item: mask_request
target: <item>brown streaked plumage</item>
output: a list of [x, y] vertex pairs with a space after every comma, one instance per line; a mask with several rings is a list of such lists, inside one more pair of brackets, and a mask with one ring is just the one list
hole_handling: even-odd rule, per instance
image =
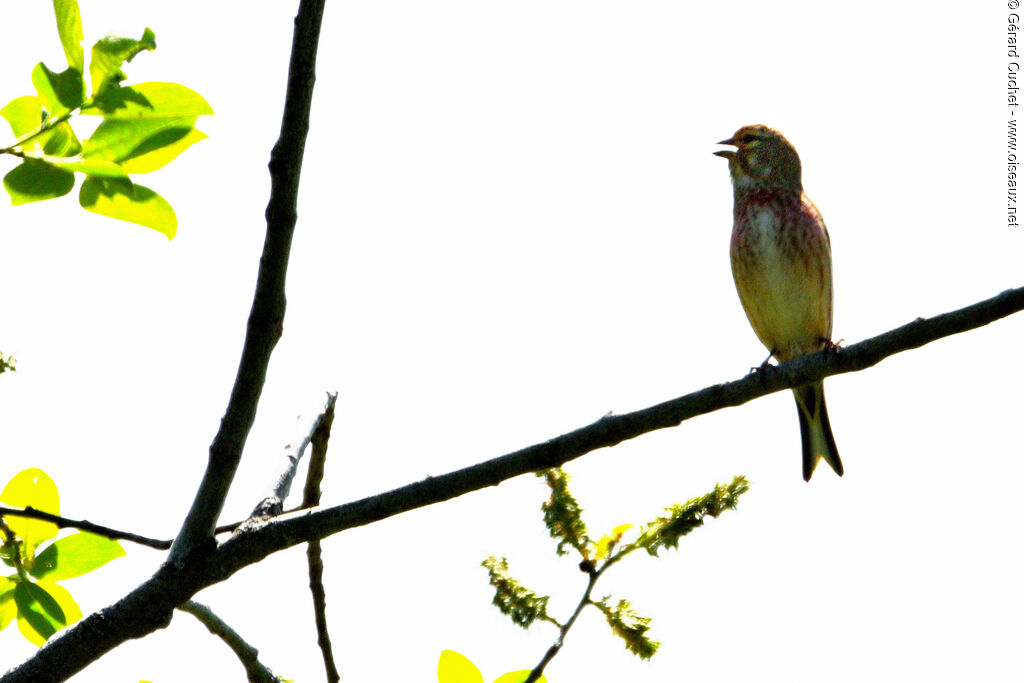
[[[758, 338], [780, 362], [825, 349], [831, 343], [833, 296], [830, 240], [821, 214], [803, 191], [800, 159], [794, 147], [778, 131], [759, 124], [741, 127], [732, 137], [719, 143], [738, 147], [734, 150], [721, 150], [713, 153], [728, 160], [734, 195], [734, 222], [730, 252], [734, 280], [743, 308]], [[840, 477], [844, 471], [833, 437], [826, 408], [822, 381], [794, 389], [801, 429], [804, 480], [809, 480], [818, 462], [823, 458]]]

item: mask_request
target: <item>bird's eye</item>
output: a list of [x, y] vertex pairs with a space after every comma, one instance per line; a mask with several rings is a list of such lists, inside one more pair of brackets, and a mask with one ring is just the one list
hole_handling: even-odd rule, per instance
[[753, 133], [745, 133], [741, 138], [741, 142], [744, 144], [748, 144], [754, 141], [759, 139], [757, 135]]

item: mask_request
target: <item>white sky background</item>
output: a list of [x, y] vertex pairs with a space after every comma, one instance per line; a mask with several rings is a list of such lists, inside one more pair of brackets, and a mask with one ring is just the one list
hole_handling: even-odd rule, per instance
[[[1005, 227], [1005, 11], [904, 3], [728, 3], [693, 9], [683, 3], [386, 1], [330, 3], [325, 19], [288, 290], [286, 327], [224, 521], [244, 517], [273, 480], [296, 417], [329, 389], [340, 391], [323, 501], [334, 505], [490, 458], [594, 421], [741, 376], [766, 355], [742, 314], [727, 262], [732, 200], [725, 162], [710, 153], [742, 124], [762, 122], [783, 130], [802, 155], [805, 186], [831, 228], [835, 277], [835, 337], [848, 343], [1021, 286], [1021, 233]], [[826, 381], [832, 425], [848, 474], [839, 480], [823, 465], [809, 485], [801, 480], [798, 420], [788, 391], [589, 455], [566, 467], [595, 536], [622, 522], [641, 522], [742, 472], [753, 484], [737, 511], [712, 521], [658, 561], [637, 556], [607, 574], [597, 591], [631, 599], [664, 644], [650, 664], [629, 655], [594, 610], [584, 617], [546, 673], [552, 680], [1020, 681], [1023, 596], [1019, 537], [1021, 316]], [[199, 90], [217, 111], [197, 124], [211, 137], [142, 182], [164, 195], [179, 214], [177, 239], [80, 211], [76, 197], [0, 210], [2, 319], [0, 349], [19, 358], [19, 371], [0, 378], [0, 480], [37, 465], [57, 480], [65, 513], [159, 537], [175, 534], [201, 474], [234, 377], [264, 232], [268, 155], [279, 129], [295, 3], [169, 3], [81, 1], [87, 47], [104, 34], [155, 31], [159, 48], [128, 65], [129, 82], [169, 79]], [[453, 648], [477, 662], [487, 679], [535, 664], [556, 634], [544, 625], [524, 633], [492, 608], [482, 558], [507, 553], [515, 575], [552, 598], [553, 613], [565, 617], [586, 583], [572, 559], [556, 559], [537, 512], [546, 490], [533, 477], [331, 537], [325, 543], [329, 620], [346, 681], [433, 681], [439, 652]], [[252, 641], [275, 672], [304, 682], [323, 680], [301, 548], [292, 549], [198, 596]], [[181, 613], [167, 630], [113, 651], [75, 681], [244, 680], [231, 653]], [[57, 70], [65, 63], [47, 2], [0, 7], [0, 101], [31, 93], [30, 69], [40, 59]], [[106, 606], [154, 570], [162, 554], [126, 544], [130, 555], [67, 585], [86, 612]], [[12, 627], [0, 635], [3, 669], [33, 650]]]

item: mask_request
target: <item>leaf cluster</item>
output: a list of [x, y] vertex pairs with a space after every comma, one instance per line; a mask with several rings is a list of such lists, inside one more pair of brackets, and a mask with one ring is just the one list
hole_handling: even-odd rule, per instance
[[[154, 191], [133, 181], [130, 175], [148, 173], [163, 167], [194, 143], [207, 137], [195, 127], [198, 116], [214, 114], [204, 98], [182, 84], [155, 82], [121, 86], [126, 77], [121, 67], [142, 52], [156, 49], [155, 36], [148, 27], [139, 39], [111, 36], [100, 39], [91, 49], [88, 71], [91, 88], [86, 84], [82, 25], [77, 0], [54, 0], [58, 32], [69, 66], [58, 74], [40, 62], [30, 74], [36, 94], [15, 98], [0, 110], [0, 116], [7, 120], [16, 139], [0, 152], [21, 158], [21, 163], [5, 175], [2, 182], [14, 206], [64, 196], [74, 188], [76, 172], [86, 176], [79, 190], [79, 204], [87, 211], [149, 227], [173, 239], [178, 222], [170, 204]], [[78, 113], [103, 118], [91, 136], [83, 142], [72, 127], [71, 118]]]
[[703, 525], [706, 517], [718, 517], [723, 511], [735, 509], [740, 495], [749, 490], [749, 483], [743, 476], [737, 476], [728, 485], [716, 484], [714, 490], [702, 496], [666, 508], [666, 513], [645, 526], [639, 538], [632, 545], [636, 548], [642, 548], [653, 556], [657, 556], [659, 550], [667, 548], [677, 549], [680, 538]]
[[538, 620], [547, 621], [562, 626], [548, 614], [546, 610], [549, 596], [542, 596], [525, 587], [510, 575], [507, 559], [490, 556], [481, 563], [488, 571], [490, 584], [496, 590], [492, 603], [504, 614], [508, 615], [516, 625], [526, 629]]
[[568, 546], [573, 548], [587, 559], [590, 540], [587, 536], [586, 526], [582, 519], [582, 510], [568, 488], [569, 476], [559, 468], [553, 468], [537, 474], [543, 477], [550, 490], [550, 497], [542, 506], [543, 520], [552, 537], [559, 540], [555, 551], [561, 556], [569, 554]]
[[620, 600], [614, 605], [610, 605], [611, 596], [606, 596], [602, 599], [592, 603], [604, 614], [607, 621], [614, 633], [624, 640], [627, 649], [643, 659], [648, 660], [654, 655], [661, 643], [647, 638], [646, 633], [650, 627], [651, 618], [639, 616], [628, 601]]
[[590, 594], [601, 575], [631, 552], [641, 549], [656, 557], [661, 549], [677, 548], [680, 539], [702, 525], [706, 516], [716, 517], [726, 510], [735, 509], [740, 496], [749, 489], [749, 482], [739, 475], [727, 484], [718, 484], [709, 493], [666, 508], [665, 513], [639, 528], [632, 540], [624, 540], [635, 528], [633, 524], [622, 524], [595, 541], [590, 536], [583, 518], [583, 510], [569, 489], [569, 477], [560, 467], [537, 473], [549, 487], [549, 497], [542, 506], [543, 519], [551, 537], [557, 540], [556, 553], [562, 557], [574, 549], [580, 558], [579, 568], [588, 575], [587, 587], [574, 614], [563, 624], [546, 613], [550, 596], [542, 595], [524, 586], [510, 574], [506, 558], [490, 557], [481, 564], [488, 569], [491, 585], [496, 589], [493, 603], [516, 624], [525, 628], [542, 619], [560, 627], [560, 636], [539, 669], [558, 651], [566, 633], [586, 604], [593, 605], [603, 613], [613, 632], [623, 640], [627, 649], [643, 659], [651, 658], [661, 644], [648, 637], [651, 619], [638, 615], [629, 601], [622, 599], [614, 601], [610, 595], [594, 601]]
[[0, 374], [7, 372], [12, 372], [16, 371], [16, 362], [14, 356], [5, 356], [0, 352]]
[[[88, 573], [125, 554], [119, 542], [86, 532], [74, 533], [42, 546], [57, 536], [58, 527], [51, 522], [9, 515], [0, 519], [0, 535], [4, 536], [0, 550], [0, 558], [6, 565], [15, 569], [15, 573], [5, 577], [0, 576], [0, 629], [6, 628], [16, 618], [21, 635], [39, 647], [60, 629], [80, 619], [83, 613], [68, 591], [56, 582]], [[59, 500], [57, 488], [52, 479], [40, 469], [32, 468], [21, 472], [11, 479], [0, 494], [0, 501], [11, 506], [59, 514]]]

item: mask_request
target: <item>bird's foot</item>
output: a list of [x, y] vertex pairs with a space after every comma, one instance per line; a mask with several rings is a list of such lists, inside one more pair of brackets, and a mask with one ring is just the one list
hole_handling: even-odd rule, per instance
[[757, 372], [766, 372], [775, 367], [770, 364], [771, 359], [775, 352], [771, 352], [767, 358], [758, 366], [754, 366], [750, 368], [749, 375]]

